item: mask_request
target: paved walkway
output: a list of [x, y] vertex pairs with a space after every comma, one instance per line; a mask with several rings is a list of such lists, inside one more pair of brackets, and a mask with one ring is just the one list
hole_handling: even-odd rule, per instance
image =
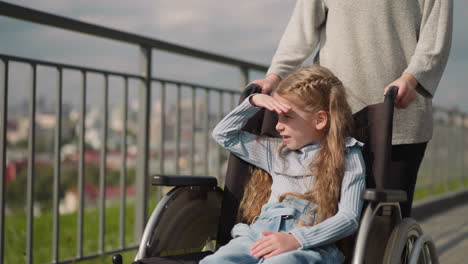
[[468, 263], [468, 200], [467, 203], [451, 209], [439, 215], [432, 216], [428, 219], [419, 222], [424, 232], [432, 236], [435, 243], [441, 264], [451, 264]]

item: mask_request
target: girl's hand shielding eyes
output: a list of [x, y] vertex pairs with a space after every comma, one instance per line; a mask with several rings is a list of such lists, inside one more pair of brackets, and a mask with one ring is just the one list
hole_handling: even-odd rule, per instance
[[256, 94], [250, 98], [250, 103], [255, 106], [259, 107], [263, 107], [271, 111], [274, 111], [279, 114], [284, 114], [290, 111], [292, 107], [290, 105], [282, 103], [277, 100], [273, 97], [265, 94]]
[[257, 258], [263, 258], [267, 259], [282, 253], [287, 252], [298, 249], [302, 246], [297, 239], [292, 235], [288, 233], [276, 232], [262, 231], [264, 237], [258, 240], [251, 248], [251, 255]]

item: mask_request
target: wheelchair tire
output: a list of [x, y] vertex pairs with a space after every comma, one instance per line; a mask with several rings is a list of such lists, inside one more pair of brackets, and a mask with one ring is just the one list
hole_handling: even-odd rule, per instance
[[[423, 233], [421, 228], [414, 219], [410, 218], [404, 218], [393, 230], [387, 243], [384, 255], [384, 264], [404, 264], [409, 263], [409, 257], [416, 241]], [[418, 261], [418, 263], [423, 263], [425, 262]], [[425, 258], [423, 256], [420, 260]]]

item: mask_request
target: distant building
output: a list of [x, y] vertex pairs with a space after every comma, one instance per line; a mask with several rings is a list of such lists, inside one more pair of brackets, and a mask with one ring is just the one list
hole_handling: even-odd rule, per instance
[[20, 160], [15, 160], [7, 162], [6, 167], [6, 183], [7, 185], [15, 181], [19, 171], [27, 166], [27, 161], [26, 159], [22, 159]]
[[[64, 198], [60, 202], [59, 206], [59, 210], [61, 214], [65, 214], [75, 212], [78, 210], [79, 204], [79, 196], [77, 188], [73, 188], [65, 192]], [[99, 186], [94, 186], [85, 182], [83, 189], [84, 191], [84, 203], [85, 207], [95, 207], [100, 196]], [[120, 190], [120, 186], [106, 186], [105, 191], [106, 201], [119, 199], [121, 197]], [[131, 186], [127, 186], [125, 192], [127, 197], [135, 197], [135, 188], [132, 184]]]

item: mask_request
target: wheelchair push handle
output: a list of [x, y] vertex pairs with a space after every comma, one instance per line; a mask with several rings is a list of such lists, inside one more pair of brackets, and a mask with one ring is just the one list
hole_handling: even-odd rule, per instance
[[396, 98], [398, 91], [399, 88], [396, 86], [391, 86], [387, 91], [384, 96], [385, 96], [385, 100], [384, 98], [385, 103], [387, 103], [389, 102], [393, 104]]
[[262, 88], [258, 85], [253, 83], [251, 83], [245, 87], [240, 98], [241, 101], [250, 95], [256, 93], [260, 93], [262, 92]]

